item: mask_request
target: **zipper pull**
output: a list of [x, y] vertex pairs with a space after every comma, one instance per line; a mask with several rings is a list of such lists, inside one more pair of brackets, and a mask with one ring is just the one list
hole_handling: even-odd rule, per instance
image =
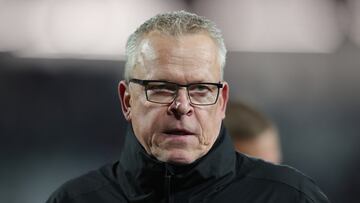
[[173, 200], [171, 196], [171, 179], [174, 174], [172, 172], [167, 163], [165, 163], [165, 183], [164, 188], [166, 199], [167, 201], [165, 202], [172, 203], [173, 201]]

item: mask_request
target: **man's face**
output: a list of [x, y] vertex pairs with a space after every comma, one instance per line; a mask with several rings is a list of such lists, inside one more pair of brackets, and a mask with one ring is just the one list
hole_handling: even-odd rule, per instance
[[[213, 145], [219, 133], [222, 120], [225, 116], [225, 110], [228, 97], [228, 85], [224, 82], [224, 86], [220, 91], [218, 101], [214, 105], [206, 106], [191, 105], [185, 88], [180, 88], [174, 103], [168, 104], [158, 104], [147, 101], [143, 85], [132, 83], [126, 85], [123, 80], [119, 85], [119, 92], [121, 99], [123, 112], [127, 120], [132, 123], [134, 132], [138, 140], [147, 152], [161, 161], [180, 164], [189, 164], [206, 154]], [[218, 59], [217, 46], [207, 34], [190, 34], [178, 37], [169, 36], [155, 32], [151, 32], [145, 36], [140, 45], [139, 53], [136, 64], [132, 73], [133, 78], [144, 80], [163, 80], [180, 84], [186, 84], [198, 82], [211, 82], [216, 83], [221, 80], [220, 67]]]

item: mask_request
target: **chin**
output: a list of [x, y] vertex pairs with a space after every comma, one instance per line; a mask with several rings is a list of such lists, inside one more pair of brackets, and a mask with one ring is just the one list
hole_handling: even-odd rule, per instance
[[178, 152], [167, 152], [168, 154], [169, 155], [163, 158], [165, 159], [161, 161], [163, 161], [169, 163], [181, 165], [184, 165], [193, 163], [198, 158], [196, 158], [191, 154], [188, 153], [190, 152], [183, 152], [185, 151], [180, 152], [176, 151]]

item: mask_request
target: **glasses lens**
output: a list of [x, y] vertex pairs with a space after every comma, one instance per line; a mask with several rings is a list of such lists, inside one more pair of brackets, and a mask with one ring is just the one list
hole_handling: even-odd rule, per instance
[[191, 102], [194, 104], [203, 105], [207, 105], [214, 104], [216, 101], [218, 96], [219, 90], [218, 86], [214, 84], [192, 84], [194, 85], [190, 85], [188, 89]]
[[172, 83], [164, 82], [149, 82], [146, 87], [146, 89], [147, 99], [152, 102], [163, 103], [171, 103], [176, 95], [177, 87], [177, 85]]

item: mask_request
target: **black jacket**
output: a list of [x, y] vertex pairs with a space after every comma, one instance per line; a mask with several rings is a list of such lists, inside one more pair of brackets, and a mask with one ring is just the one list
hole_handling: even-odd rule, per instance
[[112, 164], [106, 165], [98, 170], [90, 172], [82, 176], [69, 181], [52, 194], [46, 203], [120, 203], [124, 202], [143, 203], [158, 203], [163, 202], [184, 203], [188, 202], [199, 203], [204, 202], [215, 203], [219, 202], [226, 203], [238, 202], [245, 203], [311, 203], [330, 202], [327, 198], [315, 184], [312, 180], [293, 168], [275, 165], [256, 159], [235, 152], [230, 139], [222, 127], [219, 137], [209, 153], [191, 165], [179, 167], [160, 162], [148, 155], [136, 139], [131, 130], [127, 135], [124, 147], [119, 161]]

